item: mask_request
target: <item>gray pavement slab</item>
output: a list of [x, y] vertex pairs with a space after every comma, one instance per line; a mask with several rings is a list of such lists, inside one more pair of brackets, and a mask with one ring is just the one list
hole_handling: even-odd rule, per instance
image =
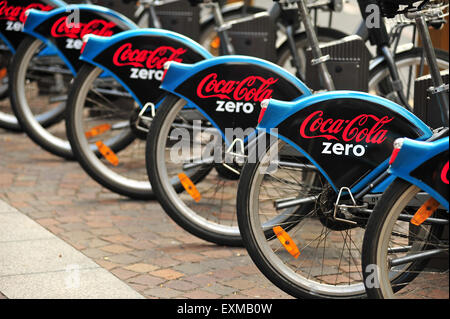
[[36, 274], [29, 274], [0, 277], [0, 290], [10, 299], [139, 299], [143, 298], [142, 296], [103, 268], [96, 268], [94, 269], [71, 270], [55, 272], [48, 272]]
[[140, 294], [109, 272], [101, 267], [76, 249], [57, 237], [25, 215], [0, 200], [0, 291], [8, 298], [29, 299], [27, 298], [40, 299], [50, 298], [65, 299], [91, 298], [95, 299], [114, 298], [120, 299], [131, 298], [144, 298]]
[[[50, 239], [28, 240], [5, 242], [0, 242], [0, 256], [2, 256], [0, 263], [0, 277], [15, 275], [64, 271], [70, 265], [76, 265], [81, 269], [98, 268], [97, 264], [92, 261], [69, 245], [57, 238]], [[0, 229], [4, 228], [0, 225]]]
[[[51, 233], [41, 227], [36, 227], [36, 223], [24, 215], [19, 213], [15, 210], [10, 210], [9, 212], [5, 212], [0, 214], [0, 224], [3, 231], [0, 234], [0, 243], [17, 241], [30, 240], [50, 239], [55, 237]], [[22, 227], [17, 227], [18, 224]]]
[[6, 202], [0, 201], [0, 214], [5, 213], [10, 213], [15, 211], [15, 209], [5, 203]]

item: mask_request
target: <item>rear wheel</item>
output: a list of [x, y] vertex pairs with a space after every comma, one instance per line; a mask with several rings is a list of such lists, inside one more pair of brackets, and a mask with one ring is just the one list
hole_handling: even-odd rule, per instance
[[137, 130], [136, 123], [139, 108], [129, 93], [114, 78], [102, 77], [102, 69], [86, 64], [79, 72], [70, 93], [67, 108], [66, 131], [75, 156], [78, 161], [87, 173], [95, 180], [103, 186], [119, 194], [138, 199], [153, 199], [153, 193], [145, 169], [145, 134]]
[[22, 42], [13, 58], [9, 73], [11, 105], [15, 115], [23, 129], [32, 140], [46, 150], [56, 155], [66, 158], [73, 158], [69, 143], [66, 138], [63, 120], [67, 98], [68, 89], [73, 76], [71, 72], [59, 56], [46, 53], [47, 48], [41, 40], [27, 36]]
[[219, 244], [232, 246], [241, 245], [241, 240], [235, 214], [235, 203], [237, 184], [236, 180], [230, 179], [212, 169], [218, 164], [214, 164], [214, 146], [222, 147], [222, 138], [203, 115], [195, 109], [185, 108], [187, 102], [173, 95], [169, 95], [159, 108], [152, 124], [147, 138], [146, 159], [148, 175], [160, 204], [171, 218], [187, 231], [205, 240]]
[[[366, 233], [364, 239], [362, 261], [367, 292], [369, 297], [378, 299], [407, 298], [449, 298], [448, 250], [448, 212], [441, 207], [429, 219], [419, 226], [415, 226], [409, 222], [419, 208], [431, 197], [416, 186], [402, 180], [396, 180], [388, 189], [378, 203], [368, 222]], [[431, 251], [437, 249], [443, 250], [438, 261], [431, 265], [432, 258], [424, 259], [418, 261], [398, 263], [402, 258], [416, 254]], [[432, 288], [434, 295], [427, 294]]]
[[[361, 298], [365, 296], [361, 266], [361, 248], [366, 218], [362, 217], [353, 220], [356, 224], [336, 220], [333, 216], [333, 209], [336, 198], [336, 194], [323, 174], [306, 158], [299, 151], [277, 138], [266, 151], [252, 163], [247, 163], [242, 171], [237, 200], [237, 213], [240, 231], [247, 250], [260, 271], [273, 283], [281, 289], [297, 298]], [[338, 217], [348, 219], [339, 210]]]

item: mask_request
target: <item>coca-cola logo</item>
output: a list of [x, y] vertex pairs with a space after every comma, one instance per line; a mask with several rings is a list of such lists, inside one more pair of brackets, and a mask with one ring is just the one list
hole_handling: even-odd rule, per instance
[[113, 62], [115, 65], [120, 67], [125, 66], [132, 66], [138, 68], [159, 69], [157, 70], [163, 69], [165, 63], [171, 61], [178, 62], [182, 62], [181, 56], [188, 50], [181, 48], [176, 49], [169, 46], [161, 46], [152, 51], [150, 50], [145, 50], [133, 49], [133, 45], [130, 43], [126, 43], [119, 48], [115, 53], [113, 57]]
[[0, 1], [0, 20], [18, 21], [24, 23], [26, 19], [25, 14], [27, 10], [34, 9], [42, 11], [49, 11], [53, 9], [53, 7], [48, 5], [37, 3], [32, 3], [25, 6], [19, 6], [9, 5], [7, 0], [3, 0], [5, 1]]
[[269, 88], [279, 80], [272, 77], [267, 79], [259, 76], [249, 76], [241, 81], [232, 81], [218, 80], [218, 76], [215, 72], [205, 77], [199, 84], [197, 88], [197, 95], [201, 98], [218, 98], [224, 100], [229, 100], [250, 102], [261, 102], [272, 97], [273, 90]]
[[[331, 140], [347, 142], [363, 142], [373, 144], [381, 144], [386, 140], [387, 130], [382, 128], [384, 125], [390, 122], [394, 119], [387, 116], [380, 118], [374, 115], [364, 114], [359, 115], [352, 120], [338, 119], [324, 119], [323, 115], [323, 111], [316, 111], [309, 115], [302, 123], [300, 127], [300, 133], [301, 137], [307, 139], [324, 138], [330, 141]], [[369, 121], [373, 123], [371, 127], [368, 126]]]
[[113, 28], [117, 26], [114, 22], [111, 22], [100, 19], [95, 19], [89, 22], [85, 23], [73, 23], [69, 21], [68, 17], [62, 17], [54, 23], [51, 29], [51, 35], [55, 38], [60, 38], [62, 37], [74, 39], [82, 39], [86, 35], [91, 34], [95, 35], [108, 37], [114, 34]]
[[447, 162], [444, 166], [442, 171], [441, 174], [441, 179], [443, 183], [448, 185], [449, 183], [448, 175], [449, 169], [449, 162]]

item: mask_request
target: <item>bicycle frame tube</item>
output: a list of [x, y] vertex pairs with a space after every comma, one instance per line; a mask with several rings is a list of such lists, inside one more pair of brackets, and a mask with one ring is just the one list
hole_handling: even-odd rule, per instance
[[322, 54], [321, 50], [319, 46], [319, 42], [313, 26], [309, 12], [305, 1], [301, 0], [297, 2], [299, 11], [299, 15], [305, 27], [305, 30], [310, 43], [311, 48], [314, 61], [310, 62], [318, 65], [319, 72], [325, 88], [330, 91], [335, 89], [334, 83], [332, 78], [325, 63], [327, 59]]
[[355, 34], [359, 36], [365, 41], [367, 41], [369, 38], [369, 31], [367, 28], [366, 24], [364, 20], [363, 19], [357, 28], [355, 32]]
[[[247, 0], [243, 2], [242, 1], [230, 3], [221, 6], [221, 10], [222, 14], [226, 15], [227, 14], [233, 14], [231, 13], [246, 15], [256, 11], [260, 12], [265, 11], [265, 9], [257, 7], [251, 6], [249, 2], [249, 0]], [[201, 25], [205, 25], [210, 23], [215, 20], [214, 19], [214, 15], [213, 14], [208, 12], [208, 13], [203, 16], [202, 17], [200, 21]]]
[[224, 55], [230, 55], [236, 53], [233, 46], [228, 35], [227, 30], [229, 26], [225, 24], [222, 12], [219, 4], [218, 3], [207, 1], [206, 5], [212, 9], [215, 22], [220, 40], [223, 45], [220, 46], [221, 54]]
[[161, 22], [157, 14], [154, 6], [153, 3], [148, 5], [149, 17], [149, 26], [152, 27], [159, 29], [163, 28], [162, 27]]
[[[381, 55], [388, 66], [390, 76], [391, 76], [393, 88], [402, 104], [411, 111], [412, 110], [406, 97], [403, 91], [403, 85], [395, 61], [395, 55], [400, 33], [394, 33], [394, 38], [388, 35], [385, 23], [383, 19], [379, 19], [380, 27], [368, 29], [364, 18], [355, 33], [359, 35], [365, 40], [370, 40], [372, 44], [377, 46], [377, 52]], [[362, 15], [365, 17], [365, 9], [363, 1], [358, 1]], [[390, 50], [389, 44], [395, 43], [394, 50]]]
[[292, 26], [287, 26], [286, 29], [286, 34], [288, 41], [290, 50], [296, 70], [296, 76], [303, 81], [304, 81], [303, 75], [302, 75], [300, 71], [301, 69], [301, 62], [300, 57], [296, 48], [295, 40], [294, 37], [295, 31]]
[[449, 119], [449, 113], [448, 90], [448, 84], [446, 90], [442, 79], [438, 65], [435, 53], [431, 40], [427, 24], [423, 15], [418, 15], [415, 19], [421, 38], [423, 42], [423, 46], [425, 51], [434, 87], [431, 94], [437, 94], [438, 96], [437, 100], [439, 104], [439, 109], [444, 119], [444, 123], [448, 123]]

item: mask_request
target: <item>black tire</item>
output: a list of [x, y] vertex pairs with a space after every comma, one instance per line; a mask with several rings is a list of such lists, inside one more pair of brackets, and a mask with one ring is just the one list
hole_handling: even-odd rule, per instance
[[[221, 245], [234, 246], [242, 246], [241, 238], [239, 234], [233, 235], [226, 235], [208, 230], [200, 226], [191, 219], [185, 216], [185, 214], [179, 212], [179, 208], [169, 197], [165, 188], [161, 182], [162, 178], [159, 171], [157, 151], [158, 147], [158, 137], [165, 123], [164, 121], [172, 110], [172, 106], [176, 105], [180, 98], [174, 95], [169, 94], [159, 108], [153, 121], [147, 138], [146, 153], [146, 165], [149, 178], [152, 184], [154, 193], [165, 211], [180, 227], [192, 234], [207, 241]], [[213, 165], [207, 165], [189, 175], [190, 178], [195, 185], [197, 183], [207, 176], [213, 167]], [[177, 194], [184, 189], [179, 181], [171, 184]]]
[[[374, 285], [373, 279], [379, 277], [374, 275], [374, 270], [373, 265], [379, 266], [381, 262], [385, 263], [387, 261], [381, 261], [376, 257], [379, 253], [378, 249], [381, 241], [384, 227], [391, 212], [396, 205], [400, 205], [404, 197], [408, 197], [408, 193], [416, 192], [420, 189], [410, 183], [400, 179], [396, 179], [383, 194], [370, 217], [367, 226], [363, 242], [362, 261], [364, 280], [368, 297], [372, 299], [383, 299], [388, 296], [384, 293], [382, 287], [387, 285], [380, 282], [379, 285]], [[390, 282], [393, 293], [397, 293], [420, 274], [420, 271], [424, 269], [429, 260], [417, 261], [408, 266], [407, 270], [403, 272]], [[429, 237], [433, 237], [440, 238], [445, 228], [441, 225], [432, 225], [429, 233]], [[431, 248], [431, 244], [426, 244], [423, 249]], [[411, 233], [415, 230], [410, 228]], [[409, 227], [417, 227], [411, 225]], [[366, 284], [371, 282], [371, 285]], [[443, 215], [448, 217], [448, 211], [447, 215]]]
[[46, 129], [64, 120], [65, 106], [65, 102], [61, 102], [57, 107], [40, 115], [34, 115], [28, 106], [27, 98], [25, 96], [25, 92], [21, 92], [19, 88], [23, 87], [22, 79], [19, 74], [24, 73], [26, 78], [27, 71], [24, 67], [24, 60], [27, 58], [31, 59], [30, 54], [42, 44], [41, 40], [29, 36], [24, 39], [17, 50], [13, 58], [9, 71], [9, 92], [11, 102], [11, 106], [19, 123], [22, 128], [33, 141], [44, 149], [53, 154], [69, 160], [73, 159], [73, 155], [70, 148], [69, 142], [52, 135]]
[[[67, 106], [66, 130], [75, 158], [86, 172], [91, 177], [100, 184], [114, 192], [135, 199], [146, 200], [155, 199], [150, 185], [147, 181], [148, 187], [136, 188], [132, 187], [126, 182], [120, 182], [111, 177], [108, 171], [103, 169], [105, 167], [96, 165], [97, 159], [100, 155], [96, 148], [92, 152], [92, 145], [87, 151], [86, 142], [79, 136], [80, 132], [77, 128], [77, 107], [84, 108], [84, 103], [82, 106], [78, 105], [80, 97], [80, 93], [84, 88], [85, 83], [89, 81], [91, 77], [97, 77], [96, 73], [100, 73], [100, 69], [94, 66], [86, 64], [79, 71], [70, 91]], [[116, 153], [120, 152], [132, 143], [137, 138], [131, 129], [124, 129], [124, 132], [112, 140], [105, 141], [105, 144]]]

